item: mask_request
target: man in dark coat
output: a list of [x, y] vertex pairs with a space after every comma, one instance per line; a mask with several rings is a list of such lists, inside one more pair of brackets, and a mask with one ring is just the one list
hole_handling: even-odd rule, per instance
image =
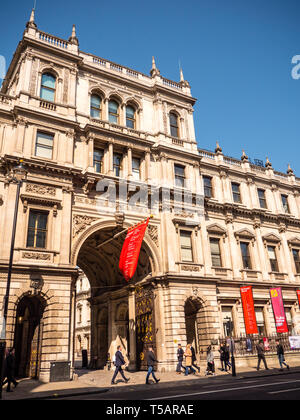
[[184, 369], [182, 365], [184, 354], [184, 350], [182, 348], [181, 344], [178, 344], [177, 354], [178, 362], [176, 370], [177, 374], [181, 374], [181, 370]]
[[6, 377], [6, 379], [3, 383], [4, 386], [7, 382], [7, 387], [6, 391], [9, 392], [13, 392], [11, 389], [11, 383], [13, 383], [15, 388], [18, 384], [18, 382], [16, 381], [14, 377], [15, 371], [15, 349], [13, 348], [11, 349], [10, 349], [5, 360], [5, 366], [4, 377]]
[[284, 350], [282, 345], [279, 340], [276, 341], [277, 347], [276, 345], [277, 350], [277, 354], [280, 366], [280, 370], [282, 371], [283, 369], [282, 365], [285, 365], [289, 371], [289, 366], [286, 362], [285, 364], [284, 351]]
[[266, 361], [264, 352], [265, 352], [263, 341], [264, 340], [260, 340], [258, 344], [256, 345], [258, 360], [257, 370], [259, 370], [261, 361], [263, 361], [264, 365], [266, 370], [269, 370], [268, 369]]
[[116, 368], [112, 379], [111, 384], [114, 385], [116, 384], [115, 379], [119, 372], [127, 384], [127, 382], [131, 379], [130, 378], [126, 378], [123, 371], [122, 366], [126, 363], [122, 354], [122, 348], [120, 345], [117, 347], [117, 351], [115, 354], [115, 359], [114, 363]]
[[146, 384], [150, 385], [149, 378], [151, 374], [157, 384], [160, 380], [161, 379], [157, 379], [154, 372], [154, 365], [157, 361], [154, 354], [152, 345], [150, 346], [147, 352], [147, 362], [148, 370], [146, 378]]

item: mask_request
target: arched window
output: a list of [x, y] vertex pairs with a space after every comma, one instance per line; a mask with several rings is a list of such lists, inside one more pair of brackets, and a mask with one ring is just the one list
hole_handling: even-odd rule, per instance
[[109, 122], [113, 123], [118, 124], [119, 116], [119, 106], [117, 102], [113, 100], [110, 100], [109, 103], [108, 107], [109, 115]]
[[45, 100], [53, 102], [55, 101], [55, 95], [56, 77], [49, 73], [45, 73], [42, 75], [41, 86], [40, 97]]
[[178, 116], [174, 113], [171, 112], [169, 116], [170, 120], [170, 132], [172, 137], [174, 137], [178, 138], [179, 136], [178, 118]]
[[100, 118], [101, 110], [101, 99], [99, 95], [93, 94], [91, 95], [90, 108], [90, 116], [94, 118]]
[[126, 126], [130, 128], [135, 128], [135, 110], [133, 106], [128, 105], [127, 107], [126, 105]]

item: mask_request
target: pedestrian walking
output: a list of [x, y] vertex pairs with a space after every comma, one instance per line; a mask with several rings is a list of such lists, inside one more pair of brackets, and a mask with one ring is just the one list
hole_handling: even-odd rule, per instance
[[197, 366], [195, 362], [196, 362], [197, 359], [196, 356], [195, 350], [193, 346], [191, 346], [192, 358], [192, 367], [195, 367], [198, 371], [199, 374], [200, 372], [200, 367]]
[[14, 374], [15, 376], [15, 350], [16, 349], [12, 348], [8, 351], [8, 353], [5, 360], [4, 374], [4, 378], [6, 378], [6, 379], [2, 384], [3, 387], [7, 382], [7, 387], [6, 391], [9, 392], [13, 392], [11, 389], [11, 383], [13, 383], [15, 388], [17, 387], [18, 383], [15, 379]]
[[210, 345], [207, 349], [207, 369], [205, 375], [206, 376], [210, 374], [212, 374], [214, 377], [215, 375], [215, 371], [214, 358], [214, 354], [213, 354], [211, 346]]
[[178, 344], [177, 355], [178, 362], [176, 370], [177, 374], [181, 374], [181, 370], [184, 369], [182, 363], [183, 363], [184, 351], [182, 348], [181, 344]]
[[114, 359], [115, 370], [111, 383], [112, 385], [116, 385], [116, 384], [115, 380], [119, 372], [127, 384], [127, 382], [131, 379], [130, 378], [126, 378], [123, 371], [122, 366], [126, 364], [122, 352], [122, 348], [120, 345], [117, 347], [117, 351], [115, 354], [115, 361]]
[[256, 346], [258, 359], [257, 370], [259, 370], [261, 361], [263, 361], [264, 365], [266, 370], [270, 370], [269, 369], [266, 362], [265, 355], [265, 351], [264, 347], [263, 340], [259, 340], [259, 342]]
[[231, 367], [231, 363], [229, 362], [230, 358], [230, 353], [229, 346], [226, 344], [224, 344], [224, 360], [225, 370], [227, 373], [227, 367], [230, 371]]
[[279, 361], [280, 367], [281, 372], [283, 369], [282, 364], [283, 366], [284, 364], [289, 371], [289, 366], [286, 362], [285, 364], [284, 350], [282, 345], [279, 340], [276, 340], [277, 348], [277, 353]]
[[185, 362], [186, 366], [185, 371], [185, 375], [186, 377], [189, 373], [189, 368], [191, 372], [190, 373], [196, 374], [196, 370], [192, 368], [192, 357], [191, 344], [187, 344], [187, 346], [184, 354], [185, 358]]
[[155, 357], [154, 351], [152, 346], [150, 346], [147, 352], [147, 362], [148, 370], [146, 378], [146, 384], [150, 385], [149, 378], [151, 374], [156, 383], [157, 383], [161, 380], [155, 377], [154, 368], [155, 362], [158, 362]]
[[221, 371], [224, 371], [225, 369], [225, 345], [224, 343], [222, 344], [221, 342], [219, 350], [220, 356], [221, 367]]

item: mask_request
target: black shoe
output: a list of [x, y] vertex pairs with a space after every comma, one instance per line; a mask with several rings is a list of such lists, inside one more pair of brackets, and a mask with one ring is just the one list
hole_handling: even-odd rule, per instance
[[116, 382], [111, 382], [111, 385], [116, 385]]
[[15, 389], [17, 387], [19, 383], [17, 381], [14, 385]]
[[288, 364], [287, 366], [287, 370], [291, 369], [290, 368]]
[[127, 384], [130, 380], [130, 378], [126, 378], [125, 381]]
[[146, 382], [146, 385], [152, 385], [148, 382]]
[[157, 383], [161, 380], [159, 379], [157, 379], [156, 382]]

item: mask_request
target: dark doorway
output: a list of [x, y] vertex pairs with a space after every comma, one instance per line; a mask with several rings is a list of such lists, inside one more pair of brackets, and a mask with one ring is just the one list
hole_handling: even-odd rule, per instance
[[39, 374], [40, 364], [41, 348], [43, 329], [43, 324], [42, 319], [45, 307], [45, 303], [39, 297], [30, 295], [22, 298], [17, 307], [16, 317], [15, 336], [14, 344], [16, 356], [16, 376], [21, 377], [25, 377], [38, 378]]

